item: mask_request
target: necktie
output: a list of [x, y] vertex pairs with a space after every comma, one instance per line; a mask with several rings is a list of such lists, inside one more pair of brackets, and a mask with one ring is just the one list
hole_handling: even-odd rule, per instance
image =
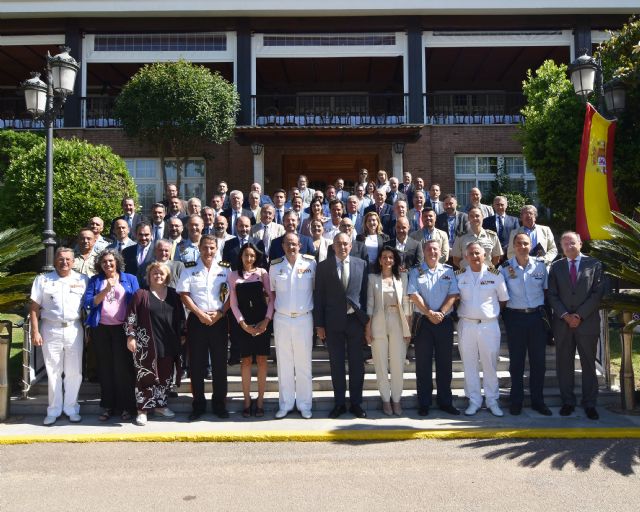
[[270, 241], [270, 235], [269, 231], [268, 226], [264, 226], [263, 242], [265, 250], [266, 255], [267, 254], [269, 253]]
[[348, 272], [348, 265], [346, 261], [342, 261], [341, 264], [341, 278], [342, 284], [345, 290], [347, 289], [348, 285], [348, 277], [349, 279]]
[[276, 210], [276, 221], [278, 224], [282, 224], [282, 217], [280, 209]]
[[127, 224], [128, 222], [129, 229], [131, 232], [132, 226], [132, 219], [131, 217], [127, 215], [126, 218]]
[[118, 242], [118, 252], [122, 252], [123, 244], [123, 242]]
[[426, 240], [431, 240], [432, 238], [432, 232], [427, 229], [425, 229], [425, 233], [424, 238]]
[[504, 243], [503, 230], [503, 220], [501, 216], [497, 216], [496, 218], [497, 222], [497, 228], [499, 240]]
[[156, 240], [156, 241], [160, 238], [159, 235], [159, 227], [157, 224], [154, 228], [154, 240]]
[[416, 211], [417, 221], [417, 222], [419, 229], [422, 229], [423, 227], [422, 215], [422, 211]]
[[571, 286], [575, 286], [577, 279], [577, 271], [575, 259], [572, 259], [570, 263], [570, 276]]

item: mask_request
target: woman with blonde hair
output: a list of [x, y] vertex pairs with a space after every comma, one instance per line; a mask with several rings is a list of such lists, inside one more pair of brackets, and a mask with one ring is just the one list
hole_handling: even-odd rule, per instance
[[158, 417], [173, 418], [176, 414], [167, 407], [168, 394], [171, 388], [174, 366], [177, 362], [179, 375], [179, 356], [181, 344], [185, 341], [184, 331], [185, 315], [179, 295], [173, 288], [167, 287], [171, 277], [169, 266], [161, 262], [153, 262], [146, 268], [146, 278], [149, 288], [137, 290], [128, 306], [125, 327], [127, 338], [127, 349], [133, 353], [133, 361], [136, 374], [135, 395], [137, 407], [137, 415], [135, 423], [140, 426], [146, 425], [148, 412], [153, 412]]
[[374, 262], [377, 262], [380, 253], [385, 243], [389, 241], [389, 237], [382, 231], [382, 224], [380, 218], [376, 212], [371, 211], [364, 216], [363, 223], [363, 232], [356, 237], [356, 240], [364, 243], [368, 254], [368, 261], [372, 263], [369, 267], [369, 271], [373, 272], [375, 266]]
[[370, 275], [368, 280], [367, 309], [369, 320], [365, 327], [365, 339], [371, 347], [379, 391], [381, 396], [383, 413], [387, 415], [402, 413], [401, 400], [403, 385], [403, 373], [407, 346], [410, 340], [409, 320], [411, 313], [411, 304], [407, 294], [407, 281], [406, 274], [399, 271], [401, 261], [398, 251], [386, 245], [382, 250], [376, 262], [376, 272]]

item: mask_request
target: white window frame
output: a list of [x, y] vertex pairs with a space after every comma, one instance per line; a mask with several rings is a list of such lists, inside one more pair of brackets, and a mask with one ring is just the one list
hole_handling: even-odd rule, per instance
[[[455, 192], [460, 207], [463, 208], [468, 204], [468, 191], [462, 189], [460, 182], [473, 182], [473, 187], [477, 187], [481, 189], [484, 183], [491, 183], [495, 181], [496, 174], [489, 172], [480, 172], [479, 167], [479, 158], [497, 158], [498, 169], [502, 168], [506, 174], [505, 162], [505, 158], [523, 158], [524, 172], [516, 174], [508, 174], [509, 179], [523, 182], [525, 192], [529, 191], [529, 184], [536, 182], [535, 176], [532, 170], [527, 167], [526, 160], [522, 154], [494, 154], [458, 154], [454, 155], [454, 170]], [[475, 168], [473, 172], [462, 173], [458, 173], [456, 162], [458, 158], [475, 158]]]
[[[143, 208], [144, 213], [149, 213], [150, 207], [153, 203], [162, 201], [164, 197], [164, 191], [160, 166], [160, 159], [155, 157], [137, 157], [133, 158], [124, 158], [128, 170], [131, 161], [134, 167], [137, 166], [137, 162], [142, 161], [153, 161], [155, 164], [155, 177], [144, 177], [140, 178], [135, 176], [129, 171], [137, 187], [147, 185], [155, 185], [155, 197], [150, 203]], [[183, 174], [181, 180], [181, 189], [178, 194], [182, 199], [187, 200], [193, 196], [185, 197], [184, 192], [186, 186], [192, 189], [202, 186], [202, 193], [198, 197], [205, 205], [206, 195], [206, 160], [200, 157], [190, 157], [188, 161], [199, 161], [203, 162], [204, 168], [203, 176], [191, 177], [186, 177], [183, 169]], [[168, 158], [164, 160], [168, 162], [176, 160], [172, 158]], [[173, 182], [173, 178], [168, 178], [168, 182]]]

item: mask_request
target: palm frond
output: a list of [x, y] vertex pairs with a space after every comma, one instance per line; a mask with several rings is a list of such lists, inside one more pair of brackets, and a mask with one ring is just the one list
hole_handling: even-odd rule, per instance
[[33, 226], [26, 226], [19, 228], [10, 228], [0, 232], [0, 270], [5, 270], [12, 264], [22, 259], [33, 255], [39, 252], [42, 248], [42, 243], [39, 236], [35, 235], [35, 230]]

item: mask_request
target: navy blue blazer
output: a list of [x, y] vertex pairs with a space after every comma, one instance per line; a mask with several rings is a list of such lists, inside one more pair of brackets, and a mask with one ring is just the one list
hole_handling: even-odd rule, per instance
[[334, 254], [318, 264], [316, 270], [313, 313], [315, 326], [325, 328], [332, 331], [345, 331], [347, 323], [347, 311], [350, 305], [354, 310], [358, 318], [366, 321], [368, 272], [367, 263], [359, 258], [350, 257], [349, 272], [349, 282], [345, 290], [338, 275], [336, 258]]
[[[500, 242], [504, 252], [506, 253], [506, 249], [509, 243], [511, 231], [519, 228], [519, 221], [515, 216], [505, 215], [502, 237], [499, 236]], [[499, 234], [498, 232], [496, 215], [493, 215], [483, 219], [483, 228], [491, 230]]]
[[[282, 257], [285, 253], [282, 244], [285, 235], [284, 235], [275, 239], [271, 242], [269, 253], [269, 261]], [[298, 234], [301, 246], [300, 250], [300, 254], [305, 254], [315, 256], [315, 247], [311, 237], [304, 235]]]
[[[226, 241], [224, 245], [222, 256], [222, 260], [230, 264], [230, 268], [234, 271], [238, 269], [238, 258], [240, 250], [240, 245], [239, 238], [236, 236]], [[259, 266], [263, 268], [267, 268], [267, 265], [264, 244], [262, 240], [257, 240], [259, 241], [252, 240], [253, 243], [263, 255], [262, 261]]]

